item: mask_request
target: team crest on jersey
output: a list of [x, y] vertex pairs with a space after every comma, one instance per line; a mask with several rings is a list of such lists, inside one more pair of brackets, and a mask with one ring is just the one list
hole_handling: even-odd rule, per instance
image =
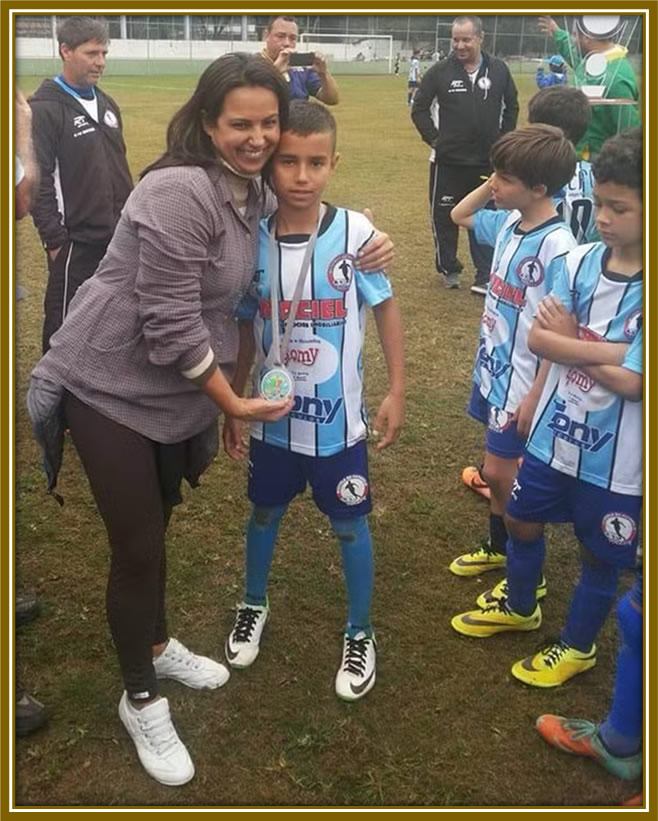
[[342, 479], [338, 484], [336, 488], [336, 494], [338, 499], [345, 504], [349, 506], [354, 506], [359, 504], [367, 498], [369, 490], [368, 482], [362, 475], [349, 475]]
[[635, 310], [626, 320], [624, 326], [624, 334], [627, 339], [632, 340], [636, 335], [642, 326], [642, 310]]
[[516, 271], [518, 278], [527, 286], [533, 287], [540, 285], [544, 279], [544, 269], [540, 260], [535, 257], [526, 257], [518, 265]]
[[489, 408], [488, 429], [496, 433], [501, 433], [508, 429], [512, 423], [513, 414], [500, 408], [492, 407]]
[[354, 273], [354, 257], [349, 254], [341, 254], [333, 259], [329, 264], [327, 274], [330, 284], [336, 289], [343, 292], [348, 290], [351, 284]]
[[105, 112], [103, 120], [106, 125], [112, 128], [118, 128], [119, 123], [116, 115], [109, 109]]
[[482, 76], [477, 82], [478, 87], [483, 90], [487, 90], [491, 88], [492, 83], [488, 76]]
[[601, 525], [604, 534], [610, 543], [621, 546], [632, 544], [635, 537], [636, 533], [636, 525], [633, 519], [625, 513], [610, 513], [603, 517]]

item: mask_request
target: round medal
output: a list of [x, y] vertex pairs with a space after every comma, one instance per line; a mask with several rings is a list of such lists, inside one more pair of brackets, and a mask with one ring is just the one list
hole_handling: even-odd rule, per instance
[[294, 379], [287, 369], [281, 366], [277, 366], [266, 371], [261, 378], [260, 385], [260, 392], [262, 397], [271, 401], [275, 401], [287, 399], [293, 396], [294, 392]]

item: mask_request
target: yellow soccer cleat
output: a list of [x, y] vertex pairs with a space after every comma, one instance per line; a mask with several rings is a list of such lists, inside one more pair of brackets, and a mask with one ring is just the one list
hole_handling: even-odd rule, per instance
[[539, 628], [542, 620], [541, 610], [538, 604], [531, 616], [524, 616], [516, 613], [510, 609], [506, 599], [502, 599], [487, 607], [459, 614], [451, 620], [452, 627], [460, 634], [477, 638], [486, 638], [502, 632], [531, 631]]
[[506, 555], [499, 553], [492, 549], [489, 541], [484, 541], [477, 549], [469, 553], [463, 554], [456, 558], [449, 566], [449, 570], [454, 574], [460, 576], [476, 576], [489, 571], [505, 567], [506, 563]]
[[[478, 607], [483, 608], [490, 606], [497, 600], [508, 597], [508, 585], [507, 578], [503, 578], [493, 589], [484, 592], [478, 596], [476, 603]], [[545, 597], [547, 592], [547, 586], [545, 578], [542, 575], [542, 579], [536, 589], [536, 598], [538, 602]]]
[[529, 685], [537, 687], [548, 688], [559, 686], [574, 676], [592, 668], [596, 663], [596, 645], [592, 645], [590, 652], [584, 653], [571, 647], [560, 640], [546, 646], [536, 654], [515, 663], [511, 669], [512, 675], [519, 680]]

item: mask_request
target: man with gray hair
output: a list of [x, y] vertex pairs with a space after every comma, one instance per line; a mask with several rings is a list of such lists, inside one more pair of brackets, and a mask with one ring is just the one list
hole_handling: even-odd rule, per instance
[[33, 206], [32, 216], [47, 254], [48, 280], [44, 305], [43, 350], [48, 350], [50, 338], [63, 321], [71, 299], [80, 285], [92, 275], [104, 255], [125, 202], [132, 188], [132, 179], [127, 162], [120, 110], [115, 101], [96, 86], [105, 68], [109, 39], [108, 25], [104, 20], [87, 17], [69, 17], [59, 24], [57, 31], [62, 70], [54, 79], [45, 79], [29, 101], [33, 114], [33, 139], [40, 172], [40, 182]]
[[[489, 150], [500, 135], [515, 128], [519, 109], [516, 88], [506, 63], [482, 51], [483, 34], [481, 18], [474, 16], [455, 17], [452, 27], [452, 51], [446, 59], [432, 65], [425, 74], [414, 99], [411, 117], [422, 138], [432, 149], [430, 160], [430, 205], [432, 213], [437, 271], [444, 276], [446, 288], [458, 288], [461, 265], [457, 258], [458, 228], [450, 218], [450, 211], [468, 193], [479, 186], [490, 173]], [[477, 244], [469, 231], [470, 250], [475, 270], [475, 283], [470, 290], [485, 296], [491, 265], [491, 250]]]

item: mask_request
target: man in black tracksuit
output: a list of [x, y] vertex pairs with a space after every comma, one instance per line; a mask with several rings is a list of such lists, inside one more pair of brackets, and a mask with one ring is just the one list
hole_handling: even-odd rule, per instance
[[[519, 110], [516, 87], [506, 63], [481, 51], [483, 32], [480, 18], [472, 16], [456, 17], [452, 27], [452, 51], [448, 58], [433, 65], [424, 75], [414, 101], [411, 117], [422, 138], [433, 149], [430, 161], [430, 202], [434, 232], [437, 271], [444, 275], [446, 287], [458, 288], [461, 264], [457, 259], [458, 227], [450, 220], [450, 211], [465, 195], [478, 186], [491, 172], [489, 161], [490, 148], [500, 135], [515, 128]], [[476, 274], [473, 292], [485, 295], [491, 265], [492, 249], [477, 244], [469, 231], [469, 243]]]
[[31, 214], [46, 251], [49, 274], [44, 305], [45, 314], [42, 343], [44, 352], [48, 349], [50, 337], [62, 323], [71, 299], [80, 285], [93, 274], [105, 253], [124, 204], [132, 188], [132, 179], [127, 163], [120, 111], [114, 100], [96, 87], [104, 68], [108, 39], [107, 23], [84, 17], [69, 17], [61, 23], [57, 32], [61, 58], [63, 62], [62, 73], [52, 80], [45, 80], [29, 100], [33, 116], [33, 139], [40, 172], [40, 183]]

